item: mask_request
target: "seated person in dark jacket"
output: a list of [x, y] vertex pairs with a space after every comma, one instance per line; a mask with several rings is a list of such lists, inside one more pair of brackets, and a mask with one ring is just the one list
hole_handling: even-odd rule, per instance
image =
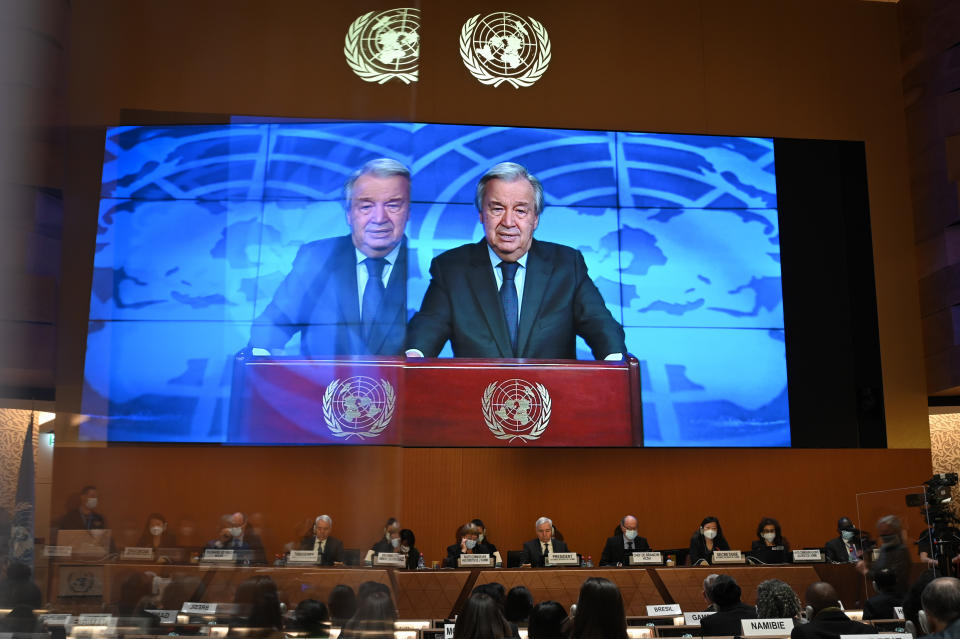
[[203, 548], [212, 549], [242, 550], [247, 551], [251, 550], [249, 545], [234, 534], [240, 530], [233, 523], [232, 515], [228, 514], [220, 517], [219, 524], [219, 532], [216, 538], [207, 542]]
[[649, 551], [650, 547], [646, 539], [638, 535], [638, 519], [630, 514], [621, 519], [620, 525], [615, 535], [607, 539], [605, 546], [602, 552], [599, 566], [614, 566], [629, 565], [629, 555], [635, 551]]
[[856, 562], [861, 558], [863, 553], [861, 536], [848, 517], [840, 517], [837, 526], [838, 536], [828, 541], [825, 545], [825, 558], [829, 561], [837, 563]]
[[502, 565], [502, 558], [496, 546], [490, 539], [484, 522], [478, 518], [474, 518], [471, 522], [479, 528], [481, 532], [478, 538], [478, 543], [485, 544], [488, 548], [490, 553], [494, 555], [496, 564], [498, 566]]
[[373, 555], [383, 552], [390, 553], [395, 553], [400, 544], [400, 525], [398, 520], [391, 516], [387, 521], [383, 529], [383, 537], [373, 544], [371, 548], [367, 553], [365, 560], [368, 563], [372, 561]]
[[717, 612], [701, 619], [701, 635], [706, 636], [729, 636], [742, 635], [742, 627], [740, 623], [742, 619], [755, 619], [757, 616], [755, 608], [741, 601], [741, 588], [733, 578], [727, 575], [719, 575], [713, 582], [710, 588], [709, 595], [717, 607]]
[[709, 516], [702, 520], [700, 527], [691, 537], [688, 556], [690, 565], [695, 565], [712, 562], [712, 551], [717, 550], [729, 550], [730, 546], [724, 536], [718, 518]]
[[421, 555], [420, 551], [415, 546], [415, 536], [412, 530], [408, 529], [403, 529], [399, 531], [399, 538], [400, 542], [396, 552], [403, 554], [406, 558], [406, 568], [414, 570], [418, 568]]
[[89, 485], [81, 488], [79, 508], [65, 514], [58, 522], [59, 530], [83, 530], [106, 529], [107, 527], [104, 517], [96, 511], [99, 503], [97, 486]]
[[537, 538], [524, 543], [521, 558], [521, 564], [536, 567], [544, 567], [546, 555], [560, 552], [569, 552], [565, 542], [553, 536], [553, 521], [546, 517], [540, 517], [535, 523]]
[[903, 598], [897, 584], [897, 575], [891, 569], [883, 569], [874, 575], [873, 586], [877, 594], [869, 598], [864, 606], [863, 619], [897, 619], [895, 607], [902, 606]]
[[492, 556], [495, 551], [488, 545], [479, 541], [481, 529], [472, 522], [470, 522], [459, 527], [456, 534], [457, 542], [447, 547], [447, 555], [443, 562], [444, 567], [458, 568], [458, 560], [462, 555], [473, 554], [488, 554]]
[[789, 559], [790, 545], [786, 538], [782, 536], [780, 524], [775, 518], [765, 517], [759, 523], [757, 529], [757, 539], [752, 542], [750, 554], [765, 563], [786, 563]]
[[320, 515], [315, 520], [313, 530], [314, 534], [303, 536], [299, 549], [311, 551], [316, 550], [318, 554], [318, 560], [321, 565], [332, 566], [336, 564], [342, 565], [345, 557], [344, 547], [342, 541], [330, 535], [333, 523], [331, 518], [327, 515]]
[[808, 623], [795, 625], [791, 635], [791, 639], [839, 639], [840, 635], [857, 634], [869, 634], [878, 632], [872, 626], [854, 621], [848, 618], [839, 606], [839, 595], [833, 586], [825, 582], [815, 582], [808, 587], [805, 594], [806, 606], [812, 610], [812, 616]]
[[8, 567], [6, 577], [0, 584], [0, 607], [7, 608], [13, 608], [19, 606], [25, 606], [30, 611], [41, 608], [43, 596], [41, 591], [31, 578], [32, 572], [28, 565], [17, 562], [11, 562]]
[[935, 634], [928, 635], [932, 639], [957, 639], [960, 635], [960, 580], [950, 577], [942, 577], [933, 580], [924, 588], [921, 599], [927, 622], [927, 629]]
[[176, 537], [172, 532], [168, 530], [168, 524], [164, 516], [159, 513], [151, 513], [148, 517], [143, 531], [137, 543], [138, 547], [148, 547], [156, 550], [160, 548], [173, 548], [177, 546], [177, 541]]

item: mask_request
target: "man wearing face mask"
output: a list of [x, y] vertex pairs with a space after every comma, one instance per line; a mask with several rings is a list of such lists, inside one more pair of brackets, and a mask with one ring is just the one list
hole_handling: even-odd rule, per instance
[[396, 518], [392, 517], [387, 520], [383, 530], [383, 537], [375, 543], [367, 553], [365, 559], [366, 564], [371, 563], [374, 555], [380, 553], [397, 553], [400, 545], [400, 532], [401, 528], [399, 522]]
[[927, 585], [922, 592], [921, 601], [926, 618], [925, 630], [934, 633], [928, 636], [934, 639], [956, 639], [960, 638], [960, 581], [952, 577], [941, 577], [934, 580]]
[[249, 551], [250, 547], [242, 538], [242, 527], [235, 525], [235, 514], [226, 514], [219, 517], [218, 528], [218, 534], [216, 538], [207, 542], [204, 548], [219, 549], [231, 549], [237, 551]]
[[599, 561], [599, 566], [618, 566], [629, 565], [629, 558], [632, 552], [651, 551], [650, 547], [646, 539], [638, 535], [638, 519], [630, 514], [622, 518], [617, 533], [613, 536], [607, 539]]
[[888, 515], [879, 519], [877, 523], [877, 530], [881, 543], [879, 555], [876, 561], [868, 562], [861, 560], [857, 563], [858, 571], [866, 575], [872, 580], [876, 580], [876, 574], [885, 569], [889, 569], [897, 575], [897, 583], [898, 593], [903, 593], [910, 582], [911, 558], [910, 552], [905, 542], [905, 536], [900, 519], [894, 515]]
[[94, 530], [107, 528], [104, 517], [96, 511], [99, 504], [97, 487], [91, 485], [81, 488], [79, 508], [66, 514], [60, 521], [59, 526], [60, 530]]
[[825, 545], [825, 556], [827, 560], [836, 563], [857, 562], [863, 555], [860, 536], [848, 517], [841, 517], [838, 521], [837, 526], [838, 536], [828, 541]]

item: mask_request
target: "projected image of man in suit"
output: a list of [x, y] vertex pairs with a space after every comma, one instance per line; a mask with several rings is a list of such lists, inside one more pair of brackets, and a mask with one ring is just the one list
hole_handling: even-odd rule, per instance
[[339, 355], [397, 355], [403, 352], [405, 334], [407, 255], [404, 233], [410, 209], [410, 171], [402, 164], [392, 159], [380, 158], [368, 162], [350, 176], [345, 186], [346, 219], [351, 229], [349, 235], [310, 242], [300, 248], [290, 272], [279, 286], [269, 306], [254, 322], [250, 343], [254, 354], [264, 355], [283, 348], [297, 332], [301, 333], [301, 354], [308, 357]]
[[626, 352], [623, 329], [606, 308], [600, 292], [589, 277], [584, 259], [577, 249], [534, 239], [544, 205], [543, 185], [521, 165], [507, 162], [494, 166], [478, 182], [475, 201], [485, 236], [479, 243], [460, 246], [435, 257], [430, 269], [432, 278], [418, 313], [412, 319], [408, 328], [407, 355], [435, 357], [449, 339], [456, 357], [576, 359], [576, 335], [583, 336], [596, 359], [621, 359]]

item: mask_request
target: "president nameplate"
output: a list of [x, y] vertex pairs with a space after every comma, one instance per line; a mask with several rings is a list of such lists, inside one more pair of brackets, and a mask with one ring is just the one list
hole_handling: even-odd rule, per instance
[[663, 563], [662, 553], [658, 552], [632, 552], [629, 557], [629, 565], [662, 565]]
[[373, 558], [373, 565], [378, 566], [387, 566], [401, 568], [406, 568], [406, 555], [399, 553], [387, 553], [381, 552], [375, 554]]
[[818, 549], [800, 549], [792, 551], [793, 563], [801, 563], [805, 562], [810, 563], [823, 562], [823, 557], [821, 551]]
[[767, 619], [743, 619], [741, 622], [744, 637], [790, 636], [794, 626], [793, 618], [769, 618]]
[[579, 561], [577, 553], [571, 552], [559, 552], [548, 554], [545, 561], [545, 565], [550, 567], [561, 566], [579, 566]]
[[461, 554], [458, 560], [458, 567], [494, 567], [494, 560], [491, 554]]
[[712, 555], [714, 564], [743, 564], [745, 561], [742, 552], [739, 550], [715, 550]]

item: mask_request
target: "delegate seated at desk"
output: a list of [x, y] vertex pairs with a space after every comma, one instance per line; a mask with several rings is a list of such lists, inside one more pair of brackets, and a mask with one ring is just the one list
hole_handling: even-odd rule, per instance
[[521, 564], [526, 566], [539, 567], [544, 567], [546, 559], [549, 555], [560, 552], [569, 552], [565, 542], [553, 537], [553, 521], [546, 517], [540, 517], [535, 523], [536, 538], [524, 543], [521, 556]]
[[704, 563], [711, 563], [713, 550], [730, 550], [730, 546], [724, 536], [718, 518], [710, 516], [703, 519], [699, 528], [691, 537], [688, 556], [690, 565], [696, 565]]
[[642, 552], [652, 550], [645, 538], [637, 535], [638, 522], [637, 518], [631, 515], [623, 517], [617, 529], [617, 534], [607, 539], [605, 546], [602, 552], [599, 564], [601, 566], [617, 566], [628, 565], [630, 556], [634, 552]]
[[444, 567], [458, 568], [458, 560], [462, 555], [481, 554], [487, 554], [493, 556], [497, 549], [483, 542], [478, 540], [482, 532], [481, 528], [472, 522], [470, 522], [459, 527], [456, 534], [457, 542], [447, 547], [447, 555], [443, 562]]
[[779, 522], [775, 518], [765, 517], [759, 523], [757, 529], [757, 539], [752, 542], [749, 555], [766, 564], [786, 563], [790, 560], [790, 545], [788, 541], [782, 534]]
[[318, 564], [327, 566], [343, 565], [345, 558], [345, 551], [342, 541], [331, 535], [333, 520], [327, 515], [319, 515], [315, 520], [313, 528], [313, 534], [303, 537], [300, 544], [300, 550], [313, 551], [318, 552]]
[[861, 536], [848, 517], [843, 516], [838, 520], [837, 527], [838, 536], [828, 541], [825, 545], [825, 558], [829, 561], [837, 563], [857, 562], [863, 555]]

